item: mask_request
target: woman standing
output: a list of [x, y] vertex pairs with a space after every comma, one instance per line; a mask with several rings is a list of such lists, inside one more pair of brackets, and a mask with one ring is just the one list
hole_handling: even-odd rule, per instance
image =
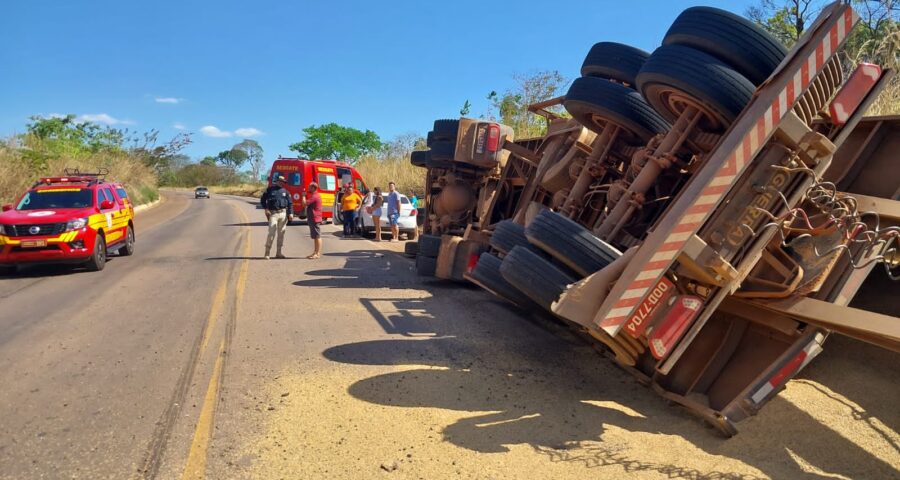
[[382, 208], [384, 201], [379, 187], [375, 187], [373, 190], [373, 196], [371, 208], [371, 212], [375, 231], [375, 236], [374, 241], [379, 242], [381, 241], [381, 224]]

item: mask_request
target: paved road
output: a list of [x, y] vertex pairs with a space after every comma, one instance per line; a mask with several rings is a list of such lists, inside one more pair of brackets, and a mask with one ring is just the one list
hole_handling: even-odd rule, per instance
[[744, 427], [737, 438], [723, 442], [694, 419], [666, 405], [579, 340], [548, 321], [530, 320], [480, 291], [416, 278], [410, 261], [395, 253], [402, 245], [341, 239], [327, 226], [324, 257], [314, 262], [303, 259], [311, 247], [305, 226], [290, 226], [286, 250], [291, 260], [260, 260], [265, 231], [262, 215], [249, 200], [227, 197], [196, 201], [183, 192], [169, 192], [164, 203], [137, 216], [137, 253], [131, 258], [112, 258], [103, 272], [91, 273], [55, 268], [31, 269], [14, 278], [0, 278], [0, 478], [307, 478], [367, 478], [387, 474], [402, 478], [552, 478], [571, 477], [616, 478], [628, 473], [647, 478], [818, 477], [887, 478], [900, 466], [900, 413], [890, 405], [900, 394], [898, 356], [842, 340], [811, 367], [808, 375]]

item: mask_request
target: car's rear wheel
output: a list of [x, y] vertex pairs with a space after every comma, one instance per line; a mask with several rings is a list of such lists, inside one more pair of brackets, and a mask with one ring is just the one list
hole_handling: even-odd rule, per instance
[[16, 274], [18, 270], [17, 266], [13, 265], [9, 265], [11, 266], [0, 266], [0, 276], [12, 276]]
[[134, 251], [134, 246], [135, 240], [133, 228], [130, 224], [127, 229], [126, 238], [124, 245], [118, 250], [118, 255], [123, 256], [129, 256], [133, 255]]
[[89, 271], [101, 271], [105, 266], [107, 258], [107, 249], [105, 240], [102, 234], [98, 234], [95, 243], [93, 253], [85, 265]]

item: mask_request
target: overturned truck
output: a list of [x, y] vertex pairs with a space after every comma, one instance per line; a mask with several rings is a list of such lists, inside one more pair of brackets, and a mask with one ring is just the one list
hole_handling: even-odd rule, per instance
[[[668, 30], [661, 46], [651, 53], [607, 41], [594, 45], [566, 96], [532, 106], [532, 112], [548, 118], [548, 133], [540, 139], [512, 140], [510, 129], [494, 123], [467, 119], [437, 121], [430, 137], [431, 150], [412, 159], [428, 169], [428, 217], [417, 260], [420, 272], [454, 280], [467, 279], [524, 309], [544, 309], [606, 346], [614, 361], [667, 399], [684, 406], [729, 436], [738, 432], [734, 424], [756, 412], [821, 351], [832, 331], [900, 352], [900, 318], [848, 306], [870, 273], [884, 283], [884, 312], [897, 310], [899, 278], [900, 176], [892, 156], [900, 117], [863, 118], [863, 114], [895, 72], [862, 62], [851, 72], [840, 64], [839, 49], [859, 19], [850, 6], [837, 2], [827, 7], [790, 51], [748, 20], [717, 8], [697, 7], [684, 11]], [[572, 118], [552, 113], [552, 105], [562, 105]]]

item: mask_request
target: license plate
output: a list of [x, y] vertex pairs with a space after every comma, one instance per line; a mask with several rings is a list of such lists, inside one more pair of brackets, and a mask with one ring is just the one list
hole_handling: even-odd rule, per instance
[[40, 240], [25, 240], [21, 242], [21, 248], [36, 248], [43, 247], [47, 246], [47, 241], [42, 239]]

